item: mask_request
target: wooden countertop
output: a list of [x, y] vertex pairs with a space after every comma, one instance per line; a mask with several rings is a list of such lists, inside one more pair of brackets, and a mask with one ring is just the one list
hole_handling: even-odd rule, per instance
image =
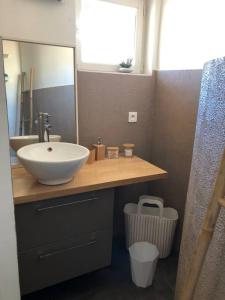
[[92, 164], [85, 164], [71, 182], [62, 185], [50, 186], [43, 185], [39, 183], [22, 167], [12, 168], [14, 202], [16, 205], [24, 203], [70, 195], [102, 189], [116, 187], [135, 183], [144, 182], [165, 178], [167, 177], [167, 172], [137, 157], [129, 158], [121, 157], [118, 159], [107, 159], [95, 162]]

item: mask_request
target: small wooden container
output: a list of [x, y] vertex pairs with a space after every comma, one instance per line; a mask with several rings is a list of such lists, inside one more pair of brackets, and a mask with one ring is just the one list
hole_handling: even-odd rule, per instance
[[103, 146], [102, 139], [103, 138], [99, 137], [98, 138], [97, 144], [93, 144], [93, 146], [96, 150], [96, 154], [95, 159], [98, 160], [96, 161], [101, 160], [105, 159], [105, 152], [106, 148], [104, 144]]
[[123, 144], [124, 150], [124, 156], [127, 157], [131, 157], [133, 156], [133, 152], [135, 145], [136, 144]]
[[108, 159], [118, 159], [119, 157], [119, 147], [115, 146], [116, 147], [107, 147], [107, 155]]
[[90, 153], [88, 158], [87, 163], [90, 164], [94, 162], [96, 157], [96, 151], [95, 147], [91, 145], [90, 147], [89, 145], [89, 149]]

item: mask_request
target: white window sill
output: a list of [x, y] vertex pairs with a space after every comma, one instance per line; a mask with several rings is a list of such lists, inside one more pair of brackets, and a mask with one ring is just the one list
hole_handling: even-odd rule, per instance
[[152, 74], [141, 73], [133, 72], [129, 73], [125, 73], [117, 71], [100, 71], [88, 70], [80, 69], [78, 68], [77, 72], [88, 73], [92, 73], [103, 74], [120, 75], [125, 76], [123, 75], [128, 76], [137, 76], [148, 77], [152, 77]]

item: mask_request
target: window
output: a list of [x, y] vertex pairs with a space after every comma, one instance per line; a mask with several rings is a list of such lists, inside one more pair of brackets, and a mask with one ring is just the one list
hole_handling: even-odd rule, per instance
[[225, 0], [164, 0], [161, 27], [159, 58], [159, 62], [158, 69], [166, 70], [202, 69], [205, 62], [225, 55], [225, 42], [224, 38], [225, 18], [224, 19], [225, 4]]
[[143, 8], [144, 10], [143, 0], [79, 0], [79, 13], [77, 25], [78, 55], [78, 61], [79, 69], [87, 70], [106, 71], [116, 71], [120, 62], [129, 58], [133, 58], [133, 64], [135, 72], [140, 72], [142, 69], [141, 64], [143, 20]]

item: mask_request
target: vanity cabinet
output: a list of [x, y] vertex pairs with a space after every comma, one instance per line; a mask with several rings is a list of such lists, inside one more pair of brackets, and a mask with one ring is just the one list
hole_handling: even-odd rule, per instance
[[18, 254], [20, 278], [20, 282], [22, 294], [29, 293], [43, 288], [107, 266], [111, 264], [112, 233], [113, 229], [113, 211], [114, 189], [108, 189], [99, 191], [80, 194], [72, 196], [40, 201], [32, 202], [15, 206], [16, 225], [18, 245]]

